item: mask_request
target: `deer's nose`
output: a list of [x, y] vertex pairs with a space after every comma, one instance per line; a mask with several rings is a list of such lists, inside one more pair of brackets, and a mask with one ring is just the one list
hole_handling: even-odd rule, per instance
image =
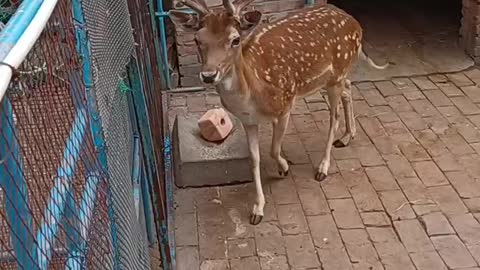
[[218, 71], [202, 71], [201, 73], [200, 71], [200, 76], [201, 80], [205, 83], [211, 83], [215, 82], [215, 80], [218, 74]]

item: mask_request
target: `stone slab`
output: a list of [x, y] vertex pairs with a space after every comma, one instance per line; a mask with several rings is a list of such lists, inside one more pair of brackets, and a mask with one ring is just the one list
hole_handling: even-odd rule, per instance
[[252, 179], [247, 141], [245, 132], [239, 120], [230, 114], [234, 127], [231, 133], [223, 142], [219, 143], [208, 142], [201, 137], [200, 131], [197, 123], [198, 116], [187, 115], [185, 116], [178, 115], [175, 120], [174, 124], [172, 137], [174, 150], [175, 182], [178, 187], [198, 187], [222, 185], [229, 184], [247, 182], [251, 182]]

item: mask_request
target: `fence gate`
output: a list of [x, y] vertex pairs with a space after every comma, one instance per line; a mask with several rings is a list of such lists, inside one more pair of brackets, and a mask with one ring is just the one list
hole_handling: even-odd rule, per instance
[[[5, 95], [0, 98], [0, 269], [174, 269], [174, 248], [172, 233], [172, 190], [170, 174], [170, 146], [164, 113], [166, 104], [162, 91], [167, 87], [162, 77], [163, 61], [154, 11], [157, 5], [151, 0], [60, 0], [57, 4], [40, 37], [35, 43], [22, 64], [18, 67]], [[50, 0], [0, 0], [0, 62], [5, 65], [13, 46], [18, 42], [37, 12]]]

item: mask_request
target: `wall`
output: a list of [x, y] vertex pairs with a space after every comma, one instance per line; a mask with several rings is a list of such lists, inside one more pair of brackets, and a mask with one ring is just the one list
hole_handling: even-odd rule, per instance
[[463, 14], [461, 23], [460, 36], [460, 41], [462, 45], [470, 56], [472, 56], [477, 64], [480, 63], [480, 0], [463, 0], [462, 14]]

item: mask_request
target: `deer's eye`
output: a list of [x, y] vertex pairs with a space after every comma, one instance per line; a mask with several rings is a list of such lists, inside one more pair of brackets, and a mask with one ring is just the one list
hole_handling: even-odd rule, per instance
[[240, 45], [240, 37], [238, 37], [234, 39], [231, 41], [231, 46], [232, 48], [237, 47]]

